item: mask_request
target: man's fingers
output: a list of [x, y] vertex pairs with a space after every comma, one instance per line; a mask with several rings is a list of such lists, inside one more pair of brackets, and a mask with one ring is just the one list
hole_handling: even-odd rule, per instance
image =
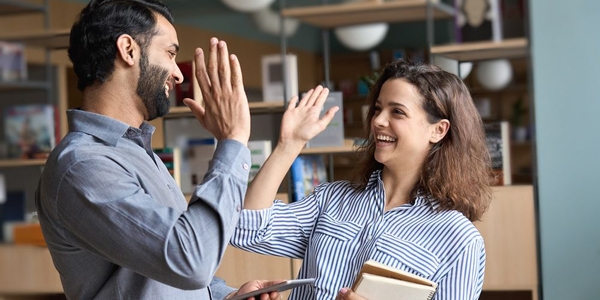
[[315, 100], [314, 106], [323, 106], [326, 101], [329, 94], [329, 89], [327, 88], [323, 88], [320, 93]]
[[232, 54], [231, 54], [229, 58], [230, 59], [231, 73], [232, 71], [231, 78], [232, 89], [240, 91], [238, 92], [243, 92], [244, 88], [243, 82], [243, 78], [240, 64], [239, 60], [236, 55]]
[[218, 57], [218, 49], [217, 49], [219, 40], [214, 37], [213, 36], [210, 40], [209, 53], [209, 57], [207, 70], [209, 81], [210, 79], [212, 89], [220, 89], [221, 83], [220, 84], [218, 65], [219, 62]]
[[315, 87], [314, 92], [311, 94], [306, 103], [306, 105], [310, 107], [315, 105], [315, 103], [320, 96], [322, 92], [324, 89], [321, 85], [317, 85], [319, 86]]
[[228, 50], [227, 45], [225, 41], [218, 41], [218, 66], [219, 78], [222, 90], [231, 90], [231, 78], [230, 80], [231, 75], [230, 62]]
[[204, 98], [206, 98], [207, 94], [211, 87], [211, 83], [207, 73], [204, 57], [204, 53], [201, 48], [197, 48], [195, 54], [195, 75], [201, 90]]

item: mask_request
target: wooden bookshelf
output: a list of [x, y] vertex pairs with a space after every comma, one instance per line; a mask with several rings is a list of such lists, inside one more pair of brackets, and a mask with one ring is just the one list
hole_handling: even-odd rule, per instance
[[[283, 101], [279, 102], [249, 102], [250, 113], [253, 114], [269, 113], [280, 112], [284, 112], [284, 105]], [[164, 116], [165, 119], [174, 118], [189, 117], [193, 117], [191, 110], [186, 106], [176, 106], [170, 108], [170, 112]]]
[[50, 83], [45, 81], [32, 81], [28, 80], [26, 81], [0, 81], [0, 91], [26, 90], [30, 90], [35, 89], [44, 90], [49, 88]]
[[42, 159], [0, 159], [0, 167], [17, 167], [36, 166], [42, 166], [46, 163], [46, 159]]
[[24, 2], [21, 0], [0, 0], [0, 16], [5, 15], [10, 15], [27, 14], [41, 12], [45, 10], [44, 6], [36, 4]]
[[[394, 23], [420, 21], [425, 21], [427, 18], [427, 0], [397, 0], [384, 2], [376, 1], [335, 4], [309, 6], [289, 8], [282, 11], [283, 17], [290, 17], [298, 19], [303, 22], [321, 28], [333, 28], [343, 26], [382, 22]], [[433, 9], [433, 16], [437, 19], [445, 19], [452, 18], [454, 12], [454, 8], [440, 1], [437, 3], [432, 3]]]
[[344, 145], [342, 146], [328, 147], [324, 147], [304, 148], [301, 152], [301, 154], [325, 154], [346, 153], [351, 153], [355, 151], [356, 150], [356, 146], [354, 146], [354, 140], [352, 139], [345, 139], [344, 141]]
[[460, 61], [471, 61], [495, 59], [506, 58], [520, 58], [527, 57], [529, 52], [528, 45], [528, 39], [524, 38], [517, 38], [513, 39], [508, 39], [497, 42], [492, 41], [474, 42], [468, 42], [464, 43], [435, 46], [431, 46], [431, 55], [440, 55]]
[[39, 30], [5, 33], [0, 36], [0, 40], [7, 41], [11, 41], [24, 43], [26, 46], [39, 47], [43, 47], [51, 49], [64, 49], [68, 48], [69, 43], [70, 29], [48, 29], [50, 30], [41, 29]]

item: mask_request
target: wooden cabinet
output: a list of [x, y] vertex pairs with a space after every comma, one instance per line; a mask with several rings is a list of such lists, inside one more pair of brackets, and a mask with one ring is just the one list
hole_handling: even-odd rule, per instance
[[481, 221], [474, 223], [484, 238], [486, 250], [486, 269], [483, 290], [496, 291], [531, 291], [533, 300], [538, 300], [537, 251], [536, 219], [535, 214], [534, 193], [532, 185], [515, 185], [513, 186], [502, 186], [494, 187], [494, 197], [489, 209], [483, 216]]

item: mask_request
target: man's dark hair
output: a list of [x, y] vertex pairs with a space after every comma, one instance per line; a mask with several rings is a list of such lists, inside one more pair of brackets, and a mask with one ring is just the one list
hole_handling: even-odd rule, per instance
[[173, 24], [173, 18], [169, 8], [157, 0], [92, 0], [81, 12], [77, 20], [71, 28], [68, 55], [73, 64], [75, 73], [78, 77], [78, 89], [82, 91], [87, 87], [97, 82], [105, 82], [111, 75], [114, 70], [114, 63], [117, 51], [116, 42], [118, 37], [124, 34], [131, 35], [144, 51], [153, 36], [157, 34], [156, 29], [157, 18], [155, 14], [160, 14]]

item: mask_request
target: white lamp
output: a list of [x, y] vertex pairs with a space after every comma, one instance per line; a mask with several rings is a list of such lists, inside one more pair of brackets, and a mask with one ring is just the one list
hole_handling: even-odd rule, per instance
[[[269, 34], [279, 36], [280, 34], [280, 15], [274, 11], [267, 7], [252, 13], [252, 18], [258, 28], [262, 31]], [[291, 36], [295, 33], [299, 26], [299, 22], [297, 19], [289, 18], [285, 18], [284, 21], [284, 35], [287, 37]]]
[[461, 79], [465, 79], [469, 75], [471, 71], [473, 66], [473, 62], [461, 62], [459, 68], [459, 64], [457, 60], [451, 59], [444, 56], [439, 55], [435, 55], [433, 59], [433, 63], [441, 68], [446, 71], [454, 74], [458, 76], [458, 71], [460, 67], [460, 75]]
[[512, 67], [508, 59], [498, 59], [496, 60], [491, 60], [487, 61], [479, 62], [477, 66], [477, 72], [476, 76], [479, 82], [486, 88], [490, 90], [495, 91], [505, 88], [509, 84], [512, 79]]
[[257, 11], [270, 6], [275, 0], [221, 0], [223, 3], [232, 9], [242, 12], [252, 12]]
[[379, 44], [386, 36], [389, 26], [387, 23], [371, 23], [373, 24], [357, 25], [336, 28], [334, 32], [338, 40], [345, 46], [353, 50], [360, 51], [367, 50]]

